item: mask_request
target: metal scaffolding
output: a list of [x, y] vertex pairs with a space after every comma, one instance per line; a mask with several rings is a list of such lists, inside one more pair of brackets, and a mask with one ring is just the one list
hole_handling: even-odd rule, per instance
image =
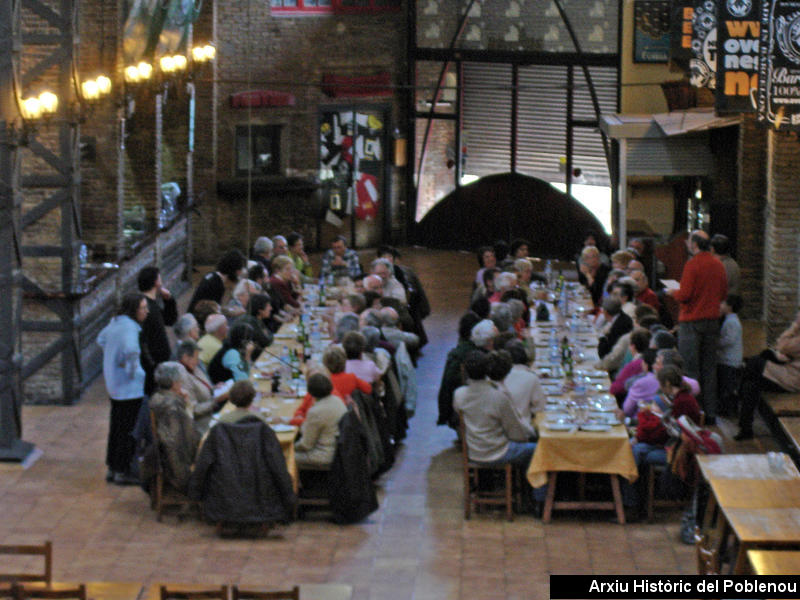
[[[76, 50], [76, 0], [7, 0], [0, 3], [0, 171], [0, 460], [23, 461], [33, 446], [22, 441], [22, 383], [55, 359], [59, 361], [62, 402], [72, 403], [80, 391], [80, 366], [75, 307], [77, 298], [75, 257], [80, 233], [78, 159], [78, 123], [74, 116], [73, 58]], [[44, 84], [59, 96], [58, 110], [50, 122], [37, 129], [22, 117], [18, 100]], [[22, 333], [34, 334], [37, 344], [26, 347]]]

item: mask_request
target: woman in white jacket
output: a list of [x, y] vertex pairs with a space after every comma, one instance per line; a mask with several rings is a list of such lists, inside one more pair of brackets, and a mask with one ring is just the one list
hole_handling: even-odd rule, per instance
[[109, 470], [106, 479], [120, 485], [138, 483], [130, 474], [130, 468], [135, 449], [132, 433], [144, 394], [145, 373], [140, 362], [141, 351], [139, 338], [142, 323], [148, 315], [147, 301], [143, 294], [135, 293], [124, 296], [117, 314], [99, 334], [97, 341], [103, 350], [103, 370], [106, 386], [111, 402], [111, 409], [106, 461]]

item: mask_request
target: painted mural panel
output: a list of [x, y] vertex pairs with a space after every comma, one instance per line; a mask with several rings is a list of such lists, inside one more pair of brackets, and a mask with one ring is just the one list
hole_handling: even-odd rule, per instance
[[377, 218], [384, 184], [385, 126], [382, 111], [358, 110], [330, 110], [321, 112], [320, 125], [320, 171], [323, 179], [329, 181], [329, 208], [340, 217], [351, 214], [362, 220], [371, 220]]

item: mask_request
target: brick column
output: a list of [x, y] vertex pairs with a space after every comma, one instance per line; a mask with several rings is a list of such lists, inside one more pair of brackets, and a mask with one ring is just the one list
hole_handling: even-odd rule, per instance
[[737, 187], [738, 221], [737, 247], [735, 257], [741, 269], [741, 291], [744, 301], [744, 305], [741, 317], [751, 319], [762, 319], [764, 315], [764, 228], [766, 197], [766, 155], [767, 133], [765, 129], [757, 125], [754, 115], [744, 115], [743, 121], [739, 128], [738, 151], [738, 183]]
[[767, 193], [764, 262], [764, 298], [768, 341], [773, 341], [788, 325], [793, 319], [798, 307], [798, 287], [800, 283], [800, 272], [798, 266], [798, 252], [800, 245], [800, 204], [797, 193], [800, 188], [800, 144], [795, 133], [781, 133], [769, 130], [767, 144]]

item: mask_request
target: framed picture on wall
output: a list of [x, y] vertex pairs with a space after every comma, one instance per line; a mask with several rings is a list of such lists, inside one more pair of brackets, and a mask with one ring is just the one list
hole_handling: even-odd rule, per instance
[[670, 2], [666, 0], [634, 0], [634, 40], [633, 59], [635, 63], [668, 63], [670, 47]]

